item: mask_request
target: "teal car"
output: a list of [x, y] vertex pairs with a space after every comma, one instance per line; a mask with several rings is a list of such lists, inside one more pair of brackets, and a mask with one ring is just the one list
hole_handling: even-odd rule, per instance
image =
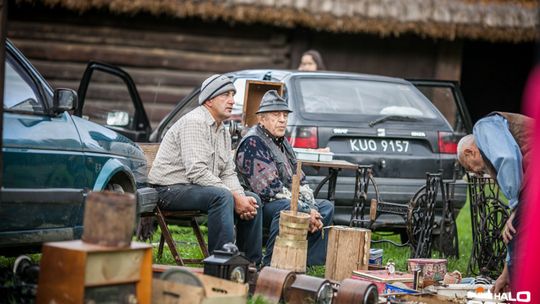
[[[23, 55], [11, 42], [6, 41], [2, 155], [3, 171], [3, 183], [0, 193], [0, 254], [5, 255], [31, 251], [39, 248], [43, 242], [68, 240], [80, 238], [83, 228], [83, 214], [86, 194], [90, 191], [110, 190], [135, 193], [146, 181], [146, 161], [142, 150], [127, 135], [90, 121], [78, 115], [82, 110], [85, 98], [79, 98], [75, 91], [68, 89], [53, 89]], [[81, 87], [87, 87], [88, 76], [81, 83]], [[134, 122], [138, 125], [145, 129], [143, 122]], [[85, 75], [93, 73], [90, 66]], [[148, 122], [145, 116], [137, 119]]]

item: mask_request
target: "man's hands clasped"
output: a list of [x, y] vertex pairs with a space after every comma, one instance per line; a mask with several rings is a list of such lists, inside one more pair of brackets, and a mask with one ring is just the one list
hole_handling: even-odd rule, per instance
[[323, 227], [322, 217], [319, 212], [313, 209], [311, 209], [310, 216], [309, 228], [308, 228], [310, 233], [313, 233], [318, 231], [322, 229]]
[[259, 207], [255, 198], [243, 195], [238, 194], [233, 196], [235, 200], [234, 204], [235, 212], [239, 215], [240, 219], [245, 220], [250, 220], [254, 218], [257, 214], [257, 210]]

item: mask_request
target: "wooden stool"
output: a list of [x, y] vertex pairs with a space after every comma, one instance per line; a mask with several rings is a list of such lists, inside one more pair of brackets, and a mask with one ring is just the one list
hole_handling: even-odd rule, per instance
[[[189, 211], [163, 211], [156, 207], [156, 216], [162, 232], [160, 238], [160, 242], [158, 250], [158, 258], [161, 258], [163, 249], [164, 242], [166, 241], [177, 263], [182, 266], [185, 263], [202, 263], [203, 259], [209, 256], [208, 248], [196, 219], [196, 217], [201, 216], [201, 212], [197, 210]], [[196, 237], [203, 257], [202, 259], [181, 259], [178, 253], [173, 239], [167, 226], [167, 223], [184, 226], [188, 221]]]
[[[161, 232], [160, 240], [157, 257], [162, 258], [164, 243], [166, 242], [173, 257], [178, 265], [183, 266], [187, 263], [202, 263], [203, 259], [209, 256], [208, 249], [202, 233], [196, 219], [196, 217], [203, 215], [198, 210], [188, 211], [163, 211], [158, 207], [156, 206], [153, 212], [141, 214], [141, 217], [155, 216], [158, 222]], [[182, 226], [190, 225], [197, 239], [199, 247], [204, 258], [196, 259], [184, 259], [181, 257], [171, 233], [168, 227], [170, 224]]]

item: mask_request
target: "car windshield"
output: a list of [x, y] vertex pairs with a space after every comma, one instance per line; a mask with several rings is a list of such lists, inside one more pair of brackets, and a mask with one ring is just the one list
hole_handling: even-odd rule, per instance
[[399, 83], [355, 79], [301, 78], [297, 82], [300, 94], [302, 112], [310, 114], [331, 114], [385, 116], [400, 116], [424, 119], [432, 119], [438, 116], [437, 111], [426, 98], [411, 85]]

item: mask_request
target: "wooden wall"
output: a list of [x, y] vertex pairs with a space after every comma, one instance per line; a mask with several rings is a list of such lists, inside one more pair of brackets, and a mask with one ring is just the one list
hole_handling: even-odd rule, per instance
[[[43, 21], [38, 22], [20, 21], [10, 21], [8, 28], [8, 36], [54, 87], [65, 87], [77, 89], [87, 62], [91, 60], [100, 61], [120, 66], [126, 70], [134, 79], [152, 124], [154, 126], [172, 109], [174, 105], [211, 74], [250, 68], [289, 68], [289, 48], [285, 36], [278, 33], [262, 33], [258, 37], [237, 35], [217, 35], [211, 31], [192, 34], [190, 29], [150, 29], [144, 30], [112, 25], [78, 25], [71, 23]], [[106, 77], [98, 77], [99, 84], [95, 86], [90, 98], [99, 99], [104, 103], [120, 98], [125, 94], [122, 83], [116, 83]]]
[[[443, 42], [410, 35], [397, 38], [393, 37], [384, 38], [365, 34], [338, 34], [302, 29], [285, 29], [256, 24], [241, 25], [209, 20], [165, 18], [147, 15], [117, 16], [99, 11], [78, 15], [72, 12], [59, 9], [25, 7], [12, 10], [7, 34], [54, 86], [77, 88], [87, 60], [97, 60], [121, 66], [133, 76], [154, 127], [178, 101], [211, 74], [249, 68], [285, 68], [296, 69], [302, 52], [310, 48], [319, 49], [329, 70], [377, 74], [407, 78], [431, 78], [459, 80], [461, 71], [461, 42]], [[118, 86], [104, 78], [101, 84], [89, 98], [100, 99], [117, 99], [126, 93], [119, 92]]]

